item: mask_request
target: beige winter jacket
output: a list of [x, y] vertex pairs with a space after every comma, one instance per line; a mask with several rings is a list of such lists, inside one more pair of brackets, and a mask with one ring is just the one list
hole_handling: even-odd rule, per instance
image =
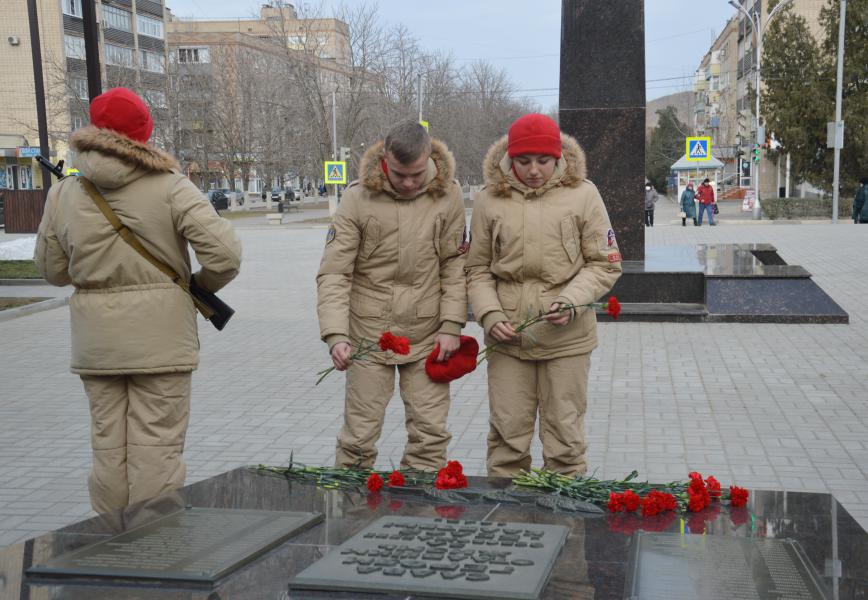
[[376, 352], [366, 359], [385, 364], [401, 364], [425, 358], [432, 350], [435, 336], [439, 332], [458, 335], [467, 317], [466, 287], [463, 271], [464, 257], [460, 250], [465, 226], [465, 210], [459, 185], [453, 180], [454, 158], [443, 143], [434, 140], [426, 181], [420, 194], [412, 198], [403, 198], [391, 186], [381, 166], [384, 150], [382, 141], [369, 149], [361, 160], [360, 179], [350, 184], [332, 221], [318, 275], [318, 314], [322, 339], [331, 347], [340, 341], [377, 340], [385, 330], [410, 339], [411, 351], [407, 356]]
[[[483, 166], [486, 185], [475, 197], [471, 228], [472, 240], [466, 263], [469, 300], [476, 319], [481, 322], [487, 334], [497, 322], [508, 321], [516, 325], [530, 316], [546, 312], [554, 302], [582, 305], [596, 301], [611, 289], [621, 273], [621, 258], [608, 215], [597, 188], [586, 179], [585, 154], [573, 137], [562, 134], [562, 155], [550, 180], [542, 188], [530, 189], [514, 176], [505, 136], [489, 149]], [[585, 353], [596, 347], [596, 317], [593, 309], [578, 309], [572, 321], [561, 328], [544, 322], [535, 325], [515, 343], [498, 345], [497, 350], [521, 359], [538, 360]], [[494, 340], [487, 335], [486, 343], [495, 344]]]
[[[197, 313], [188, 295], [133, 249], [115, 231], [76, 177], [69, 177], [51, 188], [37, 238], [36, 261], [41, 274], [53, 285], [73, 284], [76, 289], [70, 301], [73, 373], [99, 375], [193, 371], [198, 363]], [[239, 273], [242, 247], [229, 221], [220, 218], [200, 191], [187, 178], [177, 172], [178, 165], [170, 156], [148, 145], [138, 143], [109, 130], [88, 127], [75, 132], [70, 140], [76, 168], [96, 185], [119, 218], [154, 256], [171, 267], [187, 280], [192, 272], [186, 244], [192, 245], [202, 269], [196, 274], [196, 281], [207, 290], [218, 291]]]

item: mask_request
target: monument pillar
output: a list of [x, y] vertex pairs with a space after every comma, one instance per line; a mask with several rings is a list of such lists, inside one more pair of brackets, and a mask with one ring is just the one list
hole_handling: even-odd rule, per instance
[[560, 128], [566, 133], [575, 137], [586, 152], [589, 178], [599, 189], [607, 208], [624, 260], [644, 261], [645, 103], [644, 9], [644, 0], [562, 0], [559, 117]]

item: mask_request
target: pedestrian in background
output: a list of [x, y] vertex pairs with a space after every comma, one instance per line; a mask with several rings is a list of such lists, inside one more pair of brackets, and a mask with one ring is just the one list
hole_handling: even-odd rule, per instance
[[681, 206], [681, 210], [682, 226], [686, 226], [687, 219], [690, 218], [695, 226], [697, 225], [695, 206], [695, 194], [694, 187], [692, 182], [688, 182], [686, 188], [682, 193], [680, 200]]
[[[530, 445], [539, 413], [539, 433], [543, 446], [544, 468], [570, 476], [586, 472], [586, 439], [584, 427], [591, 351], [598, 345], [595, 309], [584, 307], [609, 291], [621, 274], [621, 257], [604, 203], [596, 187], [587, 179], [585, 154], [574, 138], [561, 133], [555, 121], [543, 115], [531, 114], [517, 119], [504, 137], [491, 146], [483, 164], [485, 187], [476, 195], [471, 224], [472, 241], [467, 261], [468, 296], [478, 322], [483, 325], [488, 346], [497, 344], [488, 358], [488, 388], [490, 415], [487, 458], [488, 476], [512, 476], [531, 467]], [[528, 316], [546, 313], [547, 323], [537, 324], [533, 337], [516, 334], [515, 326]]]
[[656, 203], [658, 199], [658, 195], [651, 183], [646, 183], [644, 200], [645, 218], [645, 227], [653, 227], [654, 223], [654, 212]]
[[697, 224], [701, 227], [703, 218], [703, 213], [707, 213], [710, 226], [715, 226], [714, 214], [715, 198], [714, 189], [710, 184], [710, 180], [706, 177], [696, 191], [696, 197], [699, 202], [699, 212]]
[[860, 186], [854, 199], [853, 210], [853, 215], [854, 223], [868, 223], [868, 177], [863, 177], [860, 181]]
[[76, 289], [69, 301], [73, 373], [79, 374], [90, 402], [93, 465], [88, 484], [93, 510], [102, 514], [184, 486], [186, 470], [183, 453], [189, 416], [192, 371], [197, 368], [199, 353], [196, 309], [188, 293], [122, 239], [84, 186], [91, 182], [118, 218], [153, 256], [173, 269], [185, 281], [191, 281], [191, 267], [187, 247], [190, 243], [202, 268], [194, 275], [197, 285], [215, 293], [239, 273], [242, 248], [230, 222], [218, 216], [203, 193], [182, 173], [175, 159], [147, 143], [154, 128], [150, 113], [142, 99], [126, 88], [115, 88], [95, 98], [90, 105], [91, 126], [76, 130], [70, 138], [74, 165], [83, 177], [67, 177], [50, 189], [38, 233], [35, 259], [40, 272], [49, 283], [60, 286], [72, 284]]
[[[431, 380], [426, 371], [426, 358], [439, 346], [438, 362], [447, 361], [460, 347], [459, 335], [467, 317], [464, 253], [460, 247], [465, 227], [465, 211], [461, 189], [455, 180], [455, 161], [445, 144], [431, 138], [419, 123], [408, 120], [395, 125], [386, 136], [367, 151], [360, 162], [360, 178], [349, 185], [334, 216], [317, 278], [319, 323], [322, 340], [328, 344], [335, 369], [347, 370], [344, 421], [337, 439], [335, 463], [339, 467], [373, 468], [378, 454], [376, 444], [382, 432], [386, 408], [394, 393], [396, 371], [406, 416], [407, 443], [399, 466], [433, 472], [443, 467], [451, 435], [446, 427], [451, 394], [449, 384]], [[395, 335], [409, 338], [409, 355], [375, 351], [361, 360], [351, 360], [354, 340], [377, 340], [387, 328]]]

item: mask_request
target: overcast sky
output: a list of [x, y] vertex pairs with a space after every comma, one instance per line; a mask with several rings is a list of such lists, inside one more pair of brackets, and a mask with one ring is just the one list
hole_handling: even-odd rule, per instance
[[[546, 110], [557, 105], [559, 76], [560, 0], [375, 0], [379, 13], [385, 23], [403, 23], [425, 49], [450, 51], [459, 62], [484, 59], [506, 70], [520, 94], [532, 97]], [[691, 88], [691, 77], [712, 41], [735, 11], [723, 0], [645, 0], [646, 76], [647, 100]], [[262, 2], [255, 0], [166, 0], [166, 4], [179, 17], [208, 18], [236, 18], [256, 16]], [[341, 4], [341, 0], [322, 0], [326, 10]]]

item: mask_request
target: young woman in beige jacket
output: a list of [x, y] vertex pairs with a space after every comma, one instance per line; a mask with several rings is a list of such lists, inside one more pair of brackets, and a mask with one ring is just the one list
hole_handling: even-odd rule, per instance
[[[545, 115], [531, 114], [517, 120], [506, 135], [492, 146], [483, 163], [486, 185], [475, 198], [471, 228], [472, 242], [467, 258], [468, 297], [474, 314], [485, 330], [487, 344], [496, 346], [487, 363], [490, 415], [487, 462], [489, 476], [510, 476], [531, 466], [530, 446], [538, 411], [545, 468], [569, 475], [586, 472], [584, 421], [590, 353], [597, 345], [595, 310], [585, 307], [609, 291], [621, 274], [621, 257], [605, 206], [596, 187], [586, 179], [585, 155], [574, 138], [561, 133], [556, 123]], [[514, 327], [530, 315], [546, 314], [546, 320], [519, 335]]]

